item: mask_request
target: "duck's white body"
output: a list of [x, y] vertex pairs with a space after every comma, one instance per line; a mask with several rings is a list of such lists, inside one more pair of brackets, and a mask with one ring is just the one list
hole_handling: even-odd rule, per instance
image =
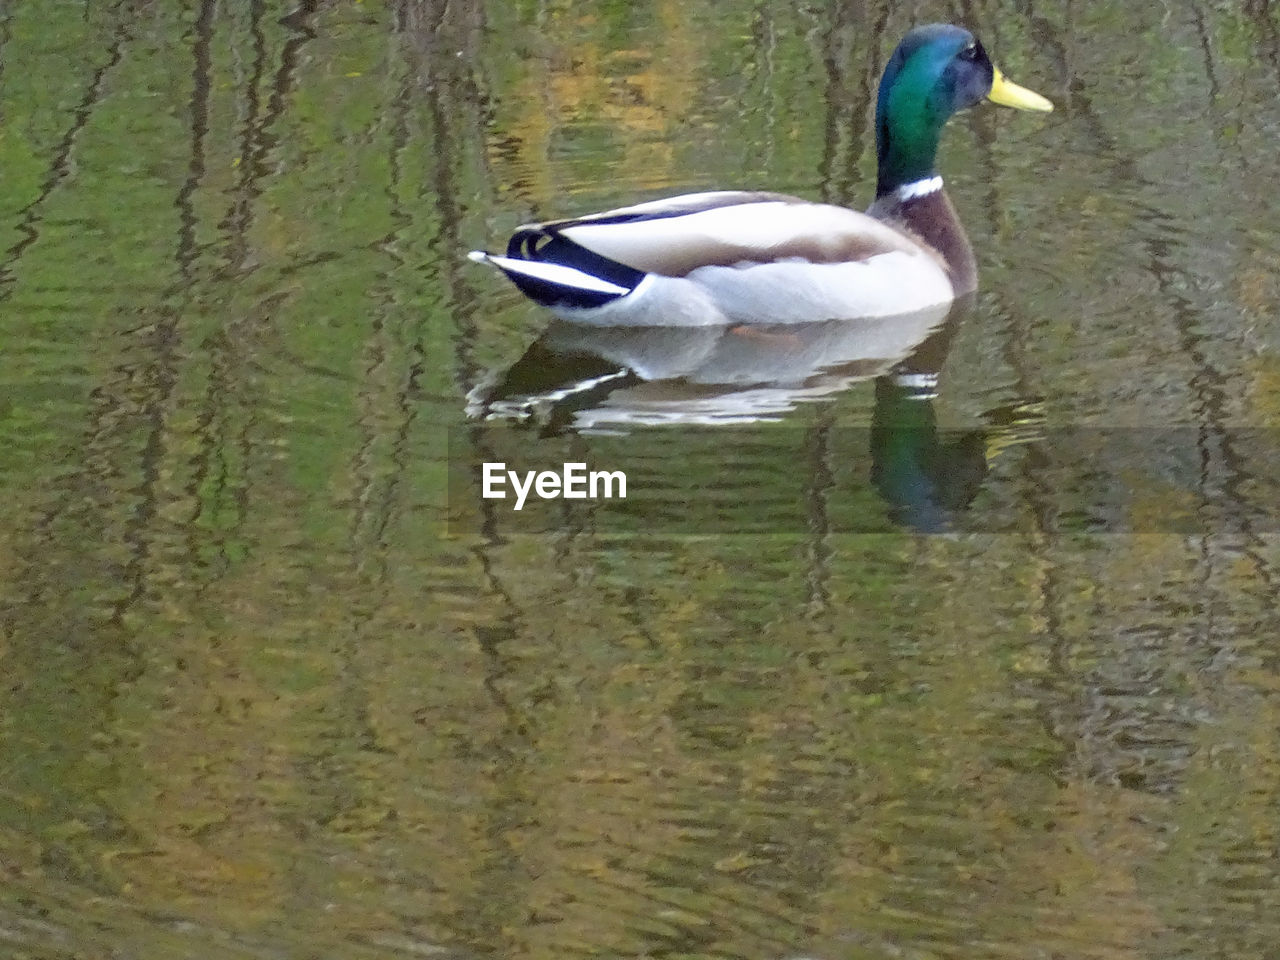
[[521, 227], [505, 258], [476, 251], [472, 258], [498, 266], [525, 292], [568, 321], [605, 325], [680, 326], [803, 322], [898, 315], [949, 303], [956, 294], [945, 264], [936, 251], [876, 218], [844, 208], [773, 194], [723, 191], [687, 195], [613, 210], [577, 219]]

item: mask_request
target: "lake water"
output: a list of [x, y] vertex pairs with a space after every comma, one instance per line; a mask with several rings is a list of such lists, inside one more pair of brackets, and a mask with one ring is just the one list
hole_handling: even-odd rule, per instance
[[[1267, 2], [780, 3], [769, 0], [502, 3], [482, 0], [47, 0], [0, 3], [0, 956], [20, 958], [851, 958], [1270, 958], [1280, 940], [1280, 13]], [[883, 61], [909, 25], [934, 19], [970, 24], [1008, 75], [1056, 102], [1049, 116], [981, 107], [952, 121], [940, 165], [980, 261], [981, 290], [950, 316], [784, 331], [602, 332], [557, 324], [465, 252], [500, 248], [514, 225], [693, 190], [745, 186], [865, 207], [875, 184], [870, 109]], [[573, 462], [627, 473], [627, 500], [512, 504], [479, 496], [483, 462], [526, 470]]]

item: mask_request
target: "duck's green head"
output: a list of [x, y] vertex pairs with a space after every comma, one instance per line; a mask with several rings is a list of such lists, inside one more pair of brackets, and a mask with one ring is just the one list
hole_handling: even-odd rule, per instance
[[915, 28], [908, 33], [890, 58], [880, 84], [876, 111], [878, 166], [877, 198], [903, 185], [934, 176], [936, 153], [942, 129], [951, 115], [984, 99], [1023, 110], [1052, 111], [1052, 103], [1039, 95], [1008, 81], [992, 63], [979, 41], [966, 30], [953, 25], [935, 24]]

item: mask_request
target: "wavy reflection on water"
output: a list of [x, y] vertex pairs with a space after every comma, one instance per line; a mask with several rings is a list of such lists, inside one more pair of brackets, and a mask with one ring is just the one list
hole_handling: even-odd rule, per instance
[[725, 327], [600, 327], [553, 322], [519, 361], [502, 374], [472, 390], [468, 412], [473, 416], [523, 419], [541, 405], [551, 405], [550, 422], [580, 430], [624, 425], [747, 423], [780, 416], [800, 403], [817, 400], [892, 369], [947, 320], [951, 305], [942, 305], [911, 315], [856, 320]]
[[[980, 431], [941, 439], [933, 409], [936, 386], [949, 344], [970, 303], [964, 302], [897, 317], [751, 327], [654, 328], [598, 327], [554, 321], [511, 368], [487, 377], [469, 393], [468, 414], [491, 422], [537, 423], [542, 438], [567, 432], [622, 436], [637, 428], [729, 427], [779, 421], [799, 405], [827, 401], [859, 382], [875, 378], [875, 400], [866, 441], [871, 453], [870, 480], [891, 507], [891, 516], [915, 529], [933, 533], [948, 528], [952, 514], [973, 499], [985, 470], [985, 441]], [[727, 448], [752, 449], [738, 433], [716, 438], [722, 459], [721, 493], [731, 495], [742, 479], [728, 475], [734, 456]], [[644, 456], [630, 443], [625, 453], [592, 448], [598, 462], [640, 462]], [[661, 446], [706, 445], [710, 436], [695, 431], [688, 440], [649, 437]], [[686, 528], [734, 532], [733, 522], [721, 517], [706, 528], [689, 516]], [[793, 491], [783, 487], [770, 493], [784, 504], [797, 502]], [[663, 483], [657, 476], [644, 478], [649, 492]], [[757, 460], [765, 456], [766, 443], [746, 456]], [[760, 464], [752, 462], [743, 475], [758, 474]], [[489, 447], [484, 456], [499, 456]]]
[[[472, 270], [464, 252], [524, 221], [701, 188], [755, 186], [854, 204], [870, 194], [869, 109], [884, 50], [912, 18], [954, 18], [946, 6], [719, 4], [253, 3], [0, 4], [0, 331], [0, 942], [16, 956], [451, 957], [1270, 956], [1280, 938], [1274, 802], [1280, 790], [1276, 568], [1280, 464], [1280, 243], [1275, 192], [1279, 30], [1269, 5], [993, 4], [962, 11], [1010, 69], [1063, 107], [1034, 131], [976, 111], [949, 130], [944, 173], [982, 263], [982, 288], [963, 322], [754, 331], [585, 331], [554, 324]], [[476, 492], [471, 468], [486, 458], [536, 466], [599, 454], [634, 476], [631, 504], [550, 504], [531, 526]]]

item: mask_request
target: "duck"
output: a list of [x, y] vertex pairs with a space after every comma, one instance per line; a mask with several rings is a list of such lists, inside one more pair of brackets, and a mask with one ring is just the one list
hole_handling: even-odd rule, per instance
[[876, 108], [877, 180], [874, 200], [865, 212], [772, 192], [725, 190], [686, 194], [573, 218], [524, 225], [514, 230], [504, 255], [472, 250], [470, 260], [497, 268], [527, 297], [571, 323], [630, 326], [740, 326], [887, 317], [926, 310], [974, 293], [979, 279], [974, 252], [937, 171], [937, 154], [943, 128], [951, 116], [984, 100], [1021, 110], [1047, 112], [1054, 108], [1048, 99], [1007, 79], [972, 32], [952, 24], [930, 24], [910, 29], [888, 60], [878, 90]]

